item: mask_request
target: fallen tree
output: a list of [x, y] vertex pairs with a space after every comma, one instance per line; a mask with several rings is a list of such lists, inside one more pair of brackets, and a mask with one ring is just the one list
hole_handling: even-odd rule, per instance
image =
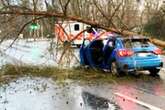
[[151, 39], [150, 37], [150, 41], [156, 45], [161, 47], [165, 49], [165, 41], [160, 40], [152, 37]]
[[[0, 15], [17, 15], [17, 16], [21, 15], [34, 16], [41, 17], [41, 19], [44, 18], [51, 17], [55, 17], [64, 19], [69, 20], [81, 22], [95, 27], [103, 29], [107, 31], [109, 31], [119, 34], [123, 35], [125, 37], [129, 36], [138, 35], [137, 33], [131, 32], [127, 30], [126, 30], [111, 28], [104, 26], [103, 25], [93, 21], [86, 20], [82, 18], [75, 16], [70, 16], [63, 13], [57, 13], [53, 12], [53, 14], [51, 11], [51, 13], [44, 11], [33, 12], [31, 11], [32, 12], [27, 11], [29, 12], [15, 11], [0, 11]], [[159, 46], [165, 48], [165, 41], [164, 41], [151, 37], [150, 39], [154, 44]]]

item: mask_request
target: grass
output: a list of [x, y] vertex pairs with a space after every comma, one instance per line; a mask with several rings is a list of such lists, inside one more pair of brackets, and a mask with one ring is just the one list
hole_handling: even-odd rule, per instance
[[0, 82], [9, 82], [19, 77], [29, 76], [32, 77], [42, 77], [51, 78], [55, 80], [62, 81], [66, 81], [64, 80], [70, 79], [74, 81], [79, 81], [85, 83], [91, 84], [104, 83], [111, 83], [116, 84], [124, 82], [129, 82], [137, 80], [149, 80], [149, 77], [143, 75], [139, 77], [135, 77], [129, 76], [120, 77], [114, 76], [109, 73], [106, 73], [101, 71], [90, 69], [86, 69], [79, 67], [67, 69], [62, 69], [55, 67], [46, 66], [42, 66], [20, 65], [16, 65], [6, 64], [8, 65], [4, 65], [0, 70]]

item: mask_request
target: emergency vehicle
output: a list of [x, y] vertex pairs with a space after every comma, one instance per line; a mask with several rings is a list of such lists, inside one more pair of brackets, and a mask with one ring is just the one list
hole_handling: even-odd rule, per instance
[[85, 39], [89, 39], [87, 40], [91, 41], [97, 37], [98, 37], [98, 36], [103, 38], [108, 36], [108, 34], [112, 34], [111, 32], [107, 32], [103, 30], [94, 29], [93, 27], [93, 29], [94, 33], [90, 33], [86, 31], [84, 32], [81, 31], [88, 29], [87, 28], [91, 26], [88, 25], [80, 22], [74, 21], [60, 21], [55, 24], [55, 38], [61, 42], [65, 42], [68, 41], [68, 42], [72, 41], [72, 44], [77, 46], [79, 47], [82, 43], [84, 38]]

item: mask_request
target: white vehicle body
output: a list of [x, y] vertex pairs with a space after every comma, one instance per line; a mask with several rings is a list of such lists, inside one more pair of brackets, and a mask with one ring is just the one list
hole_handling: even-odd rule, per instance
[[[63, 21], [65, 22], [60, 22], [55, 24], [55, 34], [56, 38], [63, 42], [66, 41], [72, 41], [70, 40], [74, 39], [73, 42], [73, 44], [78, 45], [80, 45], [82, 42], [84, 37], [86, 36], [87, 32], [85, 32], [81, 34], [77, 37], [76, 36], [82, 31], [86, 29], [87, 25], [79, 22], [73, 21]], [[76, 37], [75, 39], [73, 38]]]
[[[55, 38], [56, 38], [62, 42], [68, 41], [72, 41], [73, 40], [72, 44], [76, 45], [78, 46], [82, 44], [83, 40], [83, 38], [87, 39], [91, 41], [92, 40], [98, 36], [102, 38], [102, 37], [104, 38], [108, 36], [109, 34], [113, 34], [111, 32], [107, 32], [103, 30], [101, 30], [97, 31], [97, 35], [92, 33], [89, 33], [85, 31], [86, 32], [80, 33], [84, 30], [88, 28], [86, 27], [90, 27], [89, 25], [81, 23], [82, 22], [72, 21], [60, 21], [56, 23], [55, 26]], [[96, 31], [95, 29], [94, 31]]]

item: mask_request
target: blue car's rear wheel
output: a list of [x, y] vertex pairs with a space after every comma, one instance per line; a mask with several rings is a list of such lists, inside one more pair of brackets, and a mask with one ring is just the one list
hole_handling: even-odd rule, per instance
[[157, 77], [155, 76], [159, 76], [159, 74], [158, 74], [160, 70], [161, 69], [154, 68], [149, 70], [150, 74], [150, 76]]

